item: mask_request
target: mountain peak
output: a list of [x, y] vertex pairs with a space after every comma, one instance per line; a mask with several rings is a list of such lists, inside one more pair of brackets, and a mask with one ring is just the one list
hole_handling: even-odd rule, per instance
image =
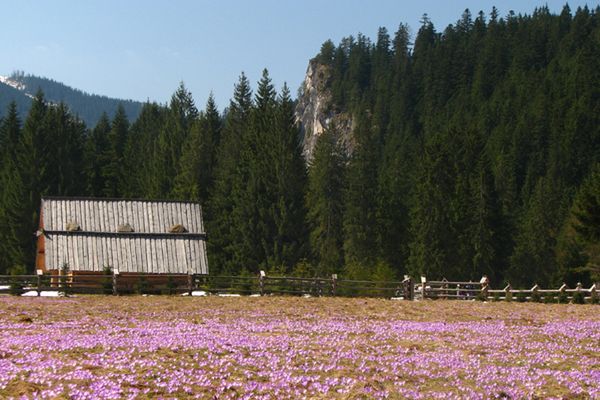
[[14, 100], [17, 104], [17, 108], [20, 115], [25, 116], [37, 91], [41, 88], [47, 102], [56, 104], [65, 103], [71, 111], [84, 121], [88, 127], [93, 127], [105, 111], [112, 118], [116, 112], [119, 105], [122, 105], [129, 119], [134, 121], [140, 113], [143, 103], [137, 101], [117, 99], [99, 95], [89, 94], [51, 79], [26, 74], [22, 71], [17, 71], [8, 76], [0, 76], [0, 118], [4, 115], [9, 104]]

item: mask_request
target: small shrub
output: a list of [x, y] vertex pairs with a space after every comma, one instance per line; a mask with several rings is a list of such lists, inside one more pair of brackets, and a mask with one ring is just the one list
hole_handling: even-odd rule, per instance
[[576, 291], [578, 292], [574, 292], [573, 296], [572, 301], [574, 304], [585, 304], [585, 300], [584, 293], [580, 291]]
[[559, 304], [564, 304], [568, 303], [568, 295], [565, 291], [561, 291], [558, 296], [558, 300], [557, 298]]
[[599, 304], [600, 302], [600, 297], [597, 292], [595, 292], [595, 291], [591, 293], [590, 302], [592, 304]]
[[67, 296], [68, 296], [71, 291], [71, 285], [69, 281], [69, 271], [70, 271], [68, 263], [64, 262], [60, 270], [61, 274], [59, 281], [60, 282], [60, 286], [66, 297]]
[[177, 285], [173, 277], [171, 276], [169, 276], [167, 280], [167, 287], [166, 291], [168, 295], [174, 295], [176, 292]]
[[105, 294], [112, 294], [113, 292], [113, 277], [112, 279], [113, 272], [111, 267], [109, 266], [104, 266], [103, 269], [103, 273], [104, 277], [102, 279], [102, 293]]
[[477, 294], [476, 299], [480, 301], [486, 301], [488, 300], [487, 295], [484, 291], [482, 291]]
[[542, 301], [542, 297], [540, 293], [537, 291], [533, 291], [531, 297], [531, 301], [539, 303]]
[[147, 294], [148, 292], [149, 285], [146, 277], [144, 276], [140, 276], [135, 289], [137, 294]]
[[543, 296], [543, 301], [545, 304], [549, 304], [557, 302], [556, 301], [555, 296], [551, 293], [545, 293]]
[[23, 275], [27, 272], [26, 271], [25, 267], [21, 265], [17, 265], [10, 269], [10, 273], [11, 277], [9, 285], [9, 293], [14, 296], [20, 296], [23, 292], [24, 285], [22, 280], [16, 276]]
[[513, 296], [512, 292], [506, 292], [505, 297], [505, 301], [507, 302], [511, 302], [513, 300]]
[[492, 301], [497, 302], [501, 301], [500, 300], [500, 293], [497, 292], [493, 294], [493, 296]]
[[516, 298], [517, 302], [518, 302], [522, 303], [527, 301], [527, 294], [523, 292], [519, 292], [518, 294], [517, 292]]

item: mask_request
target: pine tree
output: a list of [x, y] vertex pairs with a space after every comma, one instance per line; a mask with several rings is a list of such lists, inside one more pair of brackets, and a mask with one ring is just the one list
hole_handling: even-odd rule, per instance
[[102, 171], [102, 176], [105, 183], [103, 194], [107, 197], [120, 197], [125, 187], [125, 178], [126, 172], [124, 166], [124, 159], [123, 157], [129, 129], [129, 123], [123, 107], [119, 107], [111, 125], [111, 129], [107, 136], [109, 145], [106, 153], [102, 156], [106, 163]]
[[186, 143], [183, 147], [178, 174], [175, 179], [174, 196], [178, 198], [206, 202], [213, 186], [214, 178], [213, 169], [220, 138], [221, 122], [220, 116], [211, 93], [207, 103], [206, 110], [192, 127]]
[[359, 118], [354, 134], [357, 139], [357, 147], [351, 157], [347, 171], [347, 187], [345, 195], [344, 234], [344, 248], [346, 265], [353, 264], [368, 269], [374, 266], [378, 258], [379, 252], [377, 246], [377, 189], [378, 163], [380, 151], [380, 144], [377, 137], [369, 127], [369, 121]]
[[236, 176], [240, 167], [239, 163], [241, 148], [247, 134], [252, 103], [252, 94], [249, 81], [242, 72], [235, 88], [233, 98], [226, 113], [222, 135], [216, 154], [215, 177], [215, 186], [212, 195], [207, 204], [207, 229], [211, 236], [208, 246], [208, 253], [211, 270], [226, 273], [236, 273], [240, 271], [240, 265], [234, 262], [234, 256], [238, 242], [233, 216], [233, 212], [235, 203], [233, 198]]
[[310, 231], [311, 261], [315, 264], [318, 276], [327, 276], [333, 273], [340, 273], [344, 262], [343, 247], [343, 223], [344, 207], [343, 200], [345, 164], [344, 150], [337, 141], [338, 136], [334, 126], [321, 134], [318, 139], [314, 151], [314, 156], [310, 166], [306, 198], [307, 210], [307, 220]]
[[94, 197], [98, 197], [103, 196], [106, 184], [103, 173], [108, 163], [109, 147], [109, 133], [111, 129], [110, 121], [107, 114], [103, 113], [95, 128], [89, 133], [86, 139], [84, 152], [85, 156], [85, 171], [87, 186], [87, 194]]
[[304, 206], [304, 196], [307, 178], [306, 173], [305, 161], [302, 155], [299, 130], [295, 124], [293, 104], [288, 87], [284, 83], [277, 105], [274, 130], [269, 147], [270, 151], [271, 167], [270, 172], [274, 174], [275, 192], [272, 213], [274, 228], [272, 253], [268, 256], [270, 265], [285, 265], [289, 271], [307, 253], [305, 221], [306, 213]]
[[195, 106], [191, 93], [187, 90], [182, 82], [172, 97], [169, 106], [165, 121], [158, 138], [157, 147], [157, 154], [159, 165], [159, 196], [164, 197], [173, 197], [174, 180], [178, 170], [182, 151], [182, 146], [187, 139], [193, 126], [198, 118], [198, 111]]
[[242, 138], [242, 144], [239, 156], [239, 164], [236, 170], [232, 186], [232, 220], [236, 243], [232, 260], [238, 269], [245, 267], [254, 273], [260, 268], [270, 269], [269, 256], [273, 250], [273, 222], [270, 216], [271, 210], [276, 200], [274, 196], [271, 159], [268, 154], [271, 143], [270, 138], [274, 131], [276, 110], [276, 93], [266, 68], [258, 85], [253, 107], [251, 111], [249, 129]]
[[0, 121], [0, 230], [0, 274], [6, 274], [8, 270], [16, 265], [24, 265], [25, 258], [21, 248], [23, 244], [21, 240], [27, 237], [21, 234], [23, 214], [21, 209], [24, 198], [23, 188], [16, 162], [16, 158], [21, 138], [21, 122], [17, 112], [16, 103], [12, 102], [8, 107], [6, 117]]
[[163, 175], [162, 160], [158, 145], [158, 138], [165, 122], [167, 112], [166, 108], [154, 103], [145, 103], [137, 120], [131, 125], [124, 152], [124, 164], [128, 172], [126, 176], [126, 186], [122, 195], [126, 197], [158, 199], [164, 197], [161, 187], [164, 180]]
[[52, 190], [56, 180], [56, 167], [53, 163], [57, 144], [48, 126], [47, 116], [48, 110], [42, 91], [38, 91], [32, 102], [32, 106], [25, 120], [15, 154], [14, 160], [8, 160], [3, 170], [5, 186], [3, 184], [3, 207], [8, 214], [8, 234], [11, 238], [9, 243], [12, 264], [24, 265], [28, 271], [33, 271], [35, 242], [33, 234], [37, 229], [41, 196], [54, 194]]

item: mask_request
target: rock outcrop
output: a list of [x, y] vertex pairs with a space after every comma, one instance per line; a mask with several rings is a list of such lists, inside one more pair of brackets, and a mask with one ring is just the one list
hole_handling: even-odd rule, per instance
[[349, 154], [352, 150], [352, 138], [353, 122], [351, 116], [346, 112], [339, 111], [332, 102], [331, 89], [331, 68], [312, 59], [309, 64], [304, 82], [298, 100], [295, 112], [296, 122], [300, 125], [303, 147], [303, 153], [308, 163], [312, 160], [313, 152], [318, 138], [326, 129], [334, 127], [339, 140]]

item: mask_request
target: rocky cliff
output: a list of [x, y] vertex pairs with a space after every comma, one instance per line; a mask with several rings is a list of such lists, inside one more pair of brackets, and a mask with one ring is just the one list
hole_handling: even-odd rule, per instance
[[308, 66], [305, 79], [300, 92], [295, 112], [296, 120], [300, 127], [303, 143], [303, 152], [307, 162], [311, 161], [314, 148], [318, 138], [327, 128], [334, 128], [339, 140], [349, 153], [352, 151], [352, 138], [353, 122], [351, 117], [347, 112], [339, 111], [332, 102], [330, 86], [331, 80], [331, 68], [312, 59]]

